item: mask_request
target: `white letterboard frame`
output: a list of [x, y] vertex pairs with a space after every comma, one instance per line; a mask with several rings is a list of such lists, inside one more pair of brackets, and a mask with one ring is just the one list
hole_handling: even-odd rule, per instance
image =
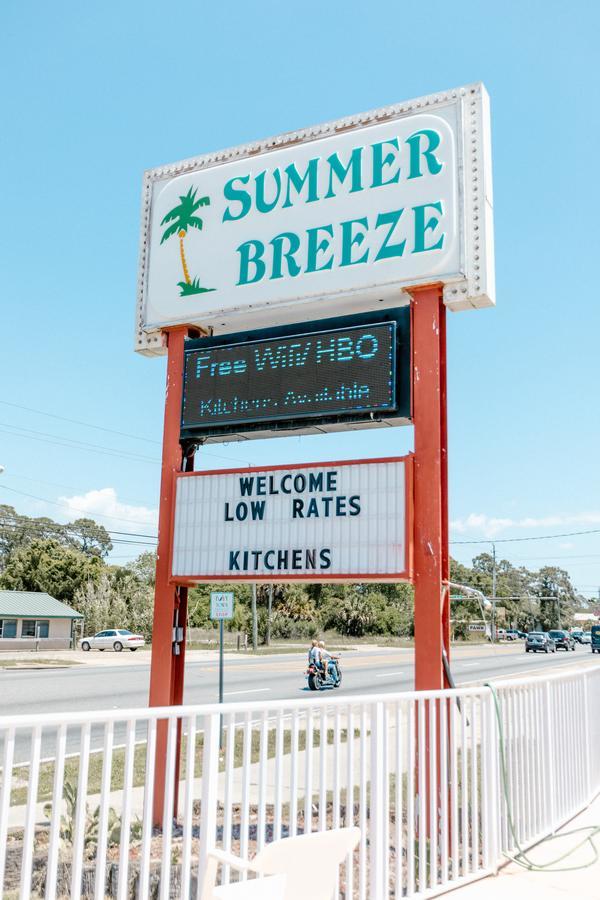
[[274, 466], [181, 473], [176, 476], [170, 569], [172, 581], [179, 584], [253, 582], [299, 582], [410, 581], [412, 576], [413, 456], [300, 464], [293, 466]]

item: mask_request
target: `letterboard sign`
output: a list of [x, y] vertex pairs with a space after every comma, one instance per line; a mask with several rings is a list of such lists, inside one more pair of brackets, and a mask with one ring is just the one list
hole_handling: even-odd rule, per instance
[[389, 314], [330, 320], [330, 327], [323, 331], [323, 323], [308, 325], [301, 329], [281, 328], [190, 342], [185, 354], [185, 373], [182, 409], [181, 432], [183, 438], [227, 437], [233, 434], [263, 437], [265, 431], [287, 429], [312, 430], [311, 426], [335, 423], [339, 430], [345, 422], [376, 421], [382, 417], [396, 419], [410, 416], [409, 379], [409, 314], [405, 308]]
[[394, 581], [410, 579], [410, 560], [412, 457], [238, 469], [179, 474], [176, 479], [175, 510], [171, 565], [172, 579], [177, 583], [255, 581]]

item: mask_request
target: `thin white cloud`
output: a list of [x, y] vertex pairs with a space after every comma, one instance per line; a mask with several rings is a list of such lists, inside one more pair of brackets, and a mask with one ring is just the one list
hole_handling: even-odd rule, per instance
[[107, 487], [101, 489], [91, 490], [82, 495], [69, 497], [61, 497], [60, 502], [66, 506], [70, 512], [73, 519], [85, 517], [98, 517], [107, 528], [118, 529], [120, 524], [124, 530], [133, 531], [155, 532], [158, 520], [158, 510], [140, 506], [121, 503], [114, 488]]
[[520, 519], [492, 517], [482, 513], [471, 513], [467, 517], [455, 519], [451, 523], [451, 528], [455, 535], [467, 534], [476, 536], [481, 535], [488, 538], [492, 538], [509, 529], [542, 529], [567, 527], [572, 528], [600, 525], [600, 512], [591, 512], [569, 515], [556, 515], [541, 517], [525, 517]]

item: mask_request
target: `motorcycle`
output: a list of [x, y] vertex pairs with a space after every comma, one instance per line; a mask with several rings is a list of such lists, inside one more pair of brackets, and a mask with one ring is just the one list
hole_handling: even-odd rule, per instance
[[[328, 665], [324, 668], [314, 663], [310, 663], [306, 672], [309, 690], [316, 691], [326, 688], [338, 688], [342, 680], [342, 676], [339, 657], [331, 659], [332, 667]], [[336, 671], [330, 671], [330, 668]]]

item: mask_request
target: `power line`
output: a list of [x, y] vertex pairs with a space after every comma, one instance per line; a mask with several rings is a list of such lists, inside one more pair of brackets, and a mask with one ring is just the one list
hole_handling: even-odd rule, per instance
[[[77, 526], [73, 523], [64, 524], [51, 521], [50, 523], [41, 522], [27, 517], [10, 517], [0, 515], [0, 524], [4, 527], [27, 529], [43, 531], [52, 529], [82, 533], [81, 527]], [[106, 527], [100, 525], [110, 536], [115, 535], [129, 537], [139, 537], [151, 540], [157, 540], [157, 536], [152, 534], [125, 532], [104, 528]]]
[[468, 545], [487, 544], [530, 541], [535, 540], [549, 540], [557, 538], [568, 537], [592, 534], [600, 534], [600, 529], [592, 529], [579, 531], [546, 535], [499, 539], [498, 538], [478, 540], [458, 540], [450, 541], [450, 544], [457, 545]]
[[[161, 442], [157, 440], [112, 429], [50, 413], [44, 411], [3, 400], [0, 400], [1, 404], [69, 423], [144, 442], [160, 446]], [[227, 461], [242, 462], [246, 465], [252, 465], [249, 461], [242, 458], [226, 456], [202, 449], [202, 454]], [[0, 423], [6, 427], [26, 431], [30, 431], [8, 423]], [[55, 438], [68, 441], [75, 440], [70, 438], [62, 438], [58, 435], [46, 435], [47, 438]], [[103, 448], [104, 452], [112, 449], [116, 453], [128, 453], [114, 448]], [[141, 457], [145, 461], [159, 462], [150, 458]], [[35, 436], [45, 434], [42, 432], [30, 432]], [[95, 445], [87, 445], [95, 450]]]
[[[19, 473], [16, 473], [12, 471], [2, 473], [2, 480], [9, 478], [15, 478], [36, 484], [37, 483], [80, 493], [86, 493], [90, 487], [75, 486], [63, 483], [51, 482], [37, 478], [33, 478], [29, 476], [25, 476]], [[145, 502], [137, 498], [122, 497], [119, 492], [119, 498], [124, 501], [130, 504], [143, 506]]]
[[[90, 516], [90, 511], [82, 509], [35, 495], [2, 485], [1, 489], [7, 491], [46, 503], [55, 506], [69, 510], [71, 512], [79, 512], [85, 515]], [[114, 520], [130, 522], [133, 524], [147, 525], [148, 523], [138, 520], [131, 519], [121, 516], [112, 516], [112, 515], [95, 512], [91, 515]]]
[[110, 433], [117, 435], [145, 442], [160, 445], [160, 441], [133, 434], [120, 431], [73, 419], [41, 410], [3, 400], [0, 400], [0, 404], [23, 410], [73, 424]]
[[23, 428], [6, 423], [0, 423], [0, 432], [20, 438], [48, 443], [80, 451], [100, 453], [104, 455], [116, 456], [138, 462], [148, 462], [152, 464], [159, 464], [161, 460], [114, 448], [97, 445], [35, 430]]

